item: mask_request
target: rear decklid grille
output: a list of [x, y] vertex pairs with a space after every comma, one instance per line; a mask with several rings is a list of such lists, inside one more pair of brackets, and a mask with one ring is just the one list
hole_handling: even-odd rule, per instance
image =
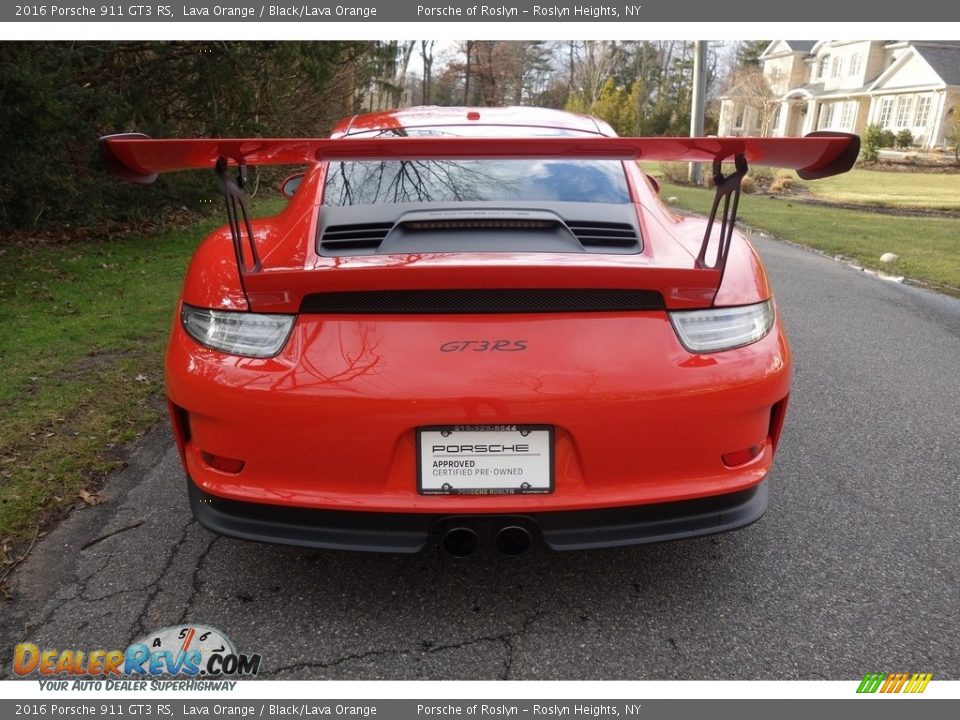
[[336, 255], [348, 252], [365, 251], [375, 252], [395, 224], [391, 222], [385, 223], [366, 223], [337, 225], [327, 226], [322, 233], [320, 241], [321, 253], [329, 255]]
[[452, 206], [444, 203], [423, 203], [415, 208], [402, 204], [351, 206], [325, 206], [320, 210], [318, 254], [327, 257], [424, 253], [511, 252], [617, 254], [639, 254], [642, 249], [636, 208], [628, 203], [557, 202], [546, 204], [518, 200], [507, 208], [484, 202], [463, 202]]
[[568, 221], [567, 226], [580, 242], [585, 249], [596, 250], [629, 250], [633, 252], [639, 252], [639, 236], [634, 226], [626, 223]]
[[581, 288], [561, 288], [557, 289], [447, 289], [425, 290], [380, 290], [314, 293], [304, 297], [300, 309], [301, 313], [344, 314], [461, 314], [508, 313], [610, 312], [664, 309], [664, 301], [660, 292], [649, 290]]

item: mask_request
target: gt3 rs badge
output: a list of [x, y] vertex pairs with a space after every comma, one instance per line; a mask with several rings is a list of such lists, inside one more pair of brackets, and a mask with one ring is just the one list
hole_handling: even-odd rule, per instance
[[527, 350], [527, 340], [456, 340], [443, 343], [440, 347], [440, 351], [448, 353], [469, 351], [474, 352], [515, 352]]

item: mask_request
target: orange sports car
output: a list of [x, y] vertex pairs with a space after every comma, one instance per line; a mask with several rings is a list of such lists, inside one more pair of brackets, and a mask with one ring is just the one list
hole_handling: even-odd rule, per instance
[[[351, 117], [341, 122], [329, 139], [151, 139], [135, 134], [105, 136], [99, 145], [108, 170], [129, 181], [149, 183], [161, 172], [193, 168], [213, 169], [226, 200], [228, 223], [201, 241], [186, 275], [166, 358], [166, 392], [193, 513], [205, 527], [227, 536], [312, 547], [414, 553], [436, 542], [454, 556], [467, 556], [485, 545], [519, 556], [538, 540], [557, 551], [609, 547], [696, 536], [739, 528], [757, 520], [767, 508], [767, 484], [790, 393], [790, 351], [760, 258], [734, 226], [742, 179], [750, 163], [793, 168], [808, 180], [848, 171], [859, 152], [857, 136], [824, 132], [801, 138], [619, 138], [602, 120], [547, 109], [423, 107]], [[668, 160], [712, 162], [716, 196], [708, 218], [679, 215], [660, 203], [657, 184], [635, 161]], [[274, 218], [249, 219], [243, 190], [249, 165], [299, 165], [280, 189], [290, 200]]]

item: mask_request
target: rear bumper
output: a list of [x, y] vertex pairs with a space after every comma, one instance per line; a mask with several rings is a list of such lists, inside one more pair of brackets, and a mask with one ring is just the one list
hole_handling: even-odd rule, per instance
[[[790, 386], [790, 354], [778, 323], [768, 336], [749, 346], [707, 355], [692, 355], [681, 346], [665, 312], [548, 315], [404, 316], [366, 320], [321, 315], [299, 317], [284, 352], [272, 359], [236, 358], [199, 346], [176, 324], [167, 357], [167, 389], [185, 469], [199, 488], [210, 495], [246, 503], [321, 510], [395, 514], [527, 515], [670, 503], [743, 491], [761, 482], [770, 471]], [[554, 491], [548, 494], [431, 496], [418, 493], [417, 428], [439, 425], [501, 425], [550, 425], [554, 431]], [[521, 338], [528, 349], [515, 353], [441, 351], [443, 340], [461, 338]], [[237, 473], [209, 463], [212, 456], [243, 464]], [[751, 460], [728, 464], [723, 458], [760, 449]]]
[[494, 514], [472, 515], [364, 512], [283, 507], [225, 499], [206, 493], [188, 479], [190, 503], [194, 516], [207, 529], [222, 535], [248, 540], [322, 549], [393, 553], [418, 553], [452, 527], [471, 527], [489, 546], [495, 533], [504, 526], [519, 525], [540, 536], [549, 548], [560, 551], [608, 548], [682, 539], [725, 532], [746, 526], [758, 520], [766, 510], [768, 499], [767, 482], [737, 492], [692, 500], [617, 508], [499, 515]]

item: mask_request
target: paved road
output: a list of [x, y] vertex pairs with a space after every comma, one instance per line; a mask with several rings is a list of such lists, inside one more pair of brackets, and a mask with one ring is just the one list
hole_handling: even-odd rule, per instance
[[795, 348], [796, 379], [790, 414], [774, 475], [770, 510], [760, 523], [734, 534], [656, 546], [568, 555], [537, 551], [515, 562], [488, 553], [459, 563], [436, 553], [410, 558], [312, 552], [216, 539], [191, 520], [175, 450], [164, 426], [149, 434], [128, 468], [108, 482], [106, 504], [78, 512], [42, 542], [14, 577], [15, 600], [0, 608], [0, 676], [10, 672], [12, 645], [28, 639], [52, 647], [116, 648], [158, 627], [193, 620], [225, 630], [241, 651], [262, 653], [266, 672], [274, 678], [667, 679], [853, 679], [868, 671], [927, 671], [940, 678], [960, 679], [960, 302], [866, 276], [817, 255], [759, 238]]

